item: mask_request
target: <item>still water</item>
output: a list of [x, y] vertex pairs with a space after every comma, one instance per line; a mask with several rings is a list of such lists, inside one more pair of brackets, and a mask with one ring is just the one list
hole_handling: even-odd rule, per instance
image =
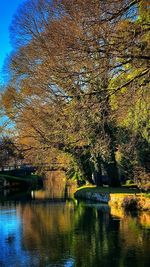
[[44, 197], [43, 190], [30, 195], [35, 199], [27, 198], [20, 198], [24, 201], [14, 200], [4, 201], [0, 203], [0, 267], [77, 267], [106, 267], [110, 266], [117, 267], [146, 267], [150, 266], [150, 213], [142, 213], [138, 215], [124, 214], [123, 211], [112, 208], [110, 209], [107, 205], [87, 203], [79, 203], [75, 200], [55, 199], [47, 202], [48, 193], [45, 193], [47, 197], [45, 201], [38, 196]]

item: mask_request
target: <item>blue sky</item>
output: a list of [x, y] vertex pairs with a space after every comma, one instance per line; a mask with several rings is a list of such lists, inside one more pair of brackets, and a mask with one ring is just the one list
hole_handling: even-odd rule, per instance
[[3, 65], [5, 58], [10, 52], [12, 49], [9, 38], [9, 27], [11, 23], [12, 18], [16, 10], [20, 4], [24, 2], [24, 0], [1, 0], [0, 3], [0, 83], [4, 82], [3, 81], [2, 77], [2, 73], [1, 73]]

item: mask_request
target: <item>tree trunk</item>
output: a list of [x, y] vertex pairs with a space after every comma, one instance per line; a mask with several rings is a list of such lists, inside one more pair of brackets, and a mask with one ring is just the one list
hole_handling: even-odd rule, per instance
[[120, 186], [120, 182], [119, 177], [118, 169], [115, 157], [115, 155], [114, 151], [111, 151], [111, 158], [110, 162], [104, 162], [104, 167], [106, 171], [109, 181], [109, 186], [116, 187]]
[[102, 184], [102, 176], [101, 161], [99, 157], [98, 158], [94, 158], [93, 164], [93, 168], [91, 169], [93, 169], [92, 176], [93, 180], [95, 184], [95, 185], [100, 186], [102, 186], [103, 182]]

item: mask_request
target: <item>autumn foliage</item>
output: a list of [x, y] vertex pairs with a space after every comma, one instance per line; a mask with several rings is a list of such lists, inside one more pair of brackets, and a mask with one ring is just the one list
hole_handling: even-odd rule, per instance
[[149, 127], [149, 116], [148, 112], [150, 100], [149, 89], [149, 47], [149, 31], [150, 27], [149, 20], [149, 10], [148, 1], [142, 0], [109, 0], [105, 1], [93, 0], [59, 0], [27, 0], [18, 10], [12, 22], [11, 29], [11, 39], [14, 50], [7, 60], [5, 68], [10, 78], [6, 85], [1, 101], [7, 115], [15, 124], [15, 137], [17, 144], [23, 146], [26, 154], [34, 161], [46, 161], [51, 162], [63, 158], [63, 162], [67, 161], [77, 179], [84, 179], [99, 185], [103, 184], [102, 177], [107, 177], [109, 185], [119, 186], [119, 177], [125, 178], [129, 175], [134, 176], [134, 169], [138, 166], [142, 167], [143, 172], [149, 172], [147, 160], [149, 139], [148, 133]]

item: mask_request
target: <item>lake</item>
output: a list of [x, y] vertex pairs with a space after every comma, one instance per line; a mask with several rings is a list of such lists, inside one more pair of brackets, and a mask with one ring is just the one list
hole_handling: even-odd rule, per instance
[[109, 205], [79, 202], [75, 201], [77, 200], [60, 197], [51, 196], [52, 192], [41, 190], [36, 192], [31, 192], [27, 195], [21, 194], [16, 198], [8, 197], [9, 201], [1, 201], [0, 206], [0, 267], [93, 267], [106, 267], [110, 266], [117, 267], [146, 267], [150, 266], [150, 214], [145, 212], [138, 214], [126, 214], [122, 211], [108, 206]]

